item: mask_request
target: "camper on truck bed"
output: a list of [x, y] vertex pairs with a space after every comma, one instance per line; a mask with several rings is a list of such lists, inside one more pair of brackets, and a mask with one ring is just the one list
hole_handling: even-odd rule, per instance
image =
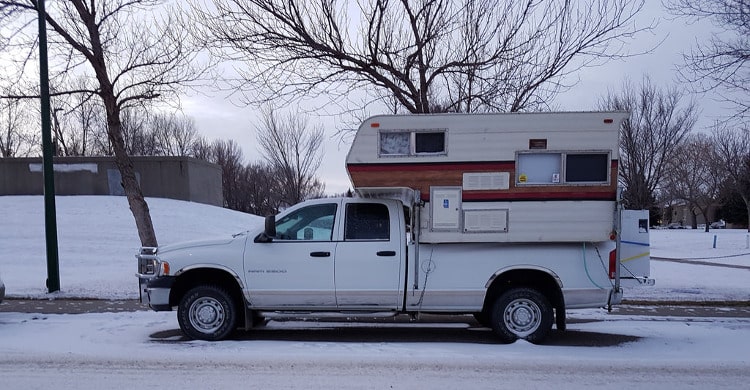
[[268, 218], [262, 231], [250, 231], [221, 240], [141, 249], [138, 259], [141, 298], [155, 310], [171, 310], [176, 307], [179, 325], [188, 338], [221, 340], [238, 328], [248, 330], [270, 318], [381, 316], [467, 313], [494, 331], [500, 340], [508, 343], [520, 338], [535, 342], [542, 341], [553, 325], [565, 329], [565, 309], [603, 307], [620, 303], [623, 283], [649, 284], [648, 215], [646, 211], [622, 211], [617, 198], [618, 134], [627, 112], [567, 112], [563, 113], [397, 115], [370, 117], [358, 129], [345, 163], [357, 197], [331, 198], [306, 201]]

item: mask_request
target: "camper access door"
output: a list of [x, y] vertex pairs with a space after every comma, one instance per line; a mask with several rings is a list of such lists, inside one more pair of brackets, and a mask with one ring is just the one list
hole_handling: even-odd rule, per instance
[[637, 285], [654, 285], [654, 280], [650, 278], [650, 250], [649, 227], [649, 214], [648, 210], [623, 210], [621, 218], [620, 263], [620, 268], [619, 272], [621, 285], [626, 287]]

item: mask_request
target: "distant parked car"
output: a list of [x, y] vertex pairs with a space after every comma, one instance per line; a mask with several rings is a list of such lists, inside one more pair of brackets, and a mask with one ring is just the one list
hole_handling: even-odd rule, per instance
[[0, 278], [0, 303], [2, 302], [5, 296], [5, 286], [3, 281], [1, 277]]
[[686, 229], [687, 227], [677, 222], [674, 222], [667, 225], [668, 230], [669, 229]]
[[726, 224], [725, 221], [721, 220], [720, 220], [710, 224], [710, 228], [715, 229], [722, 229], [726, 228]]

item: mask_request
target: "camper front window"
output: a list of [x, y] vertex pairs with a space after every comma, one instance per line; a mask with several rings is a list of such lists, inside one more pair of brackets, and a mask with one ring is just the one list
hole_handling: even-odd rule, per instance
[[380, 132], [380, 155], [410, 155], [410, 132]]
[[430, 154], [439, 153], [445, 153], [445, 132], [417, 132], [415, 135], [415, 154], [432, 153]]
[[379, 156], [403, 156], [426, 155], [442, 155], [446, 154], [446, 130], [433, 131], [420, 129], [422, 130], [382, 131], [379, 134]]

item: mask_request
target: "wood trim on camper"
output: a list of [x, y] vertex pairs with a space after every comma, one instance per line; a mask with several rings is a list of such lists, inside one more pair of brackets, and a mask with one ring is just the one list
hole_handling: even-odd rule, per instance
[[401, 187], [406, 186], [419, 190], [423, 201], [429, 201], [430, 186], [463, 186], [463, 173], [470, 172], [506, 172], [510, 174], [510, 187], [506, 190], [463, 190], [463, 201], [520, 201], [583, 200], [602, 200], [611, 201], [616, 200], [618, 161], [612, 159], [611, 164], [609, 183], [579, 184], [516, 185], [515, 161], [510, 161], [415, 163], [348, 164], [347, 169], [355, 187]]

